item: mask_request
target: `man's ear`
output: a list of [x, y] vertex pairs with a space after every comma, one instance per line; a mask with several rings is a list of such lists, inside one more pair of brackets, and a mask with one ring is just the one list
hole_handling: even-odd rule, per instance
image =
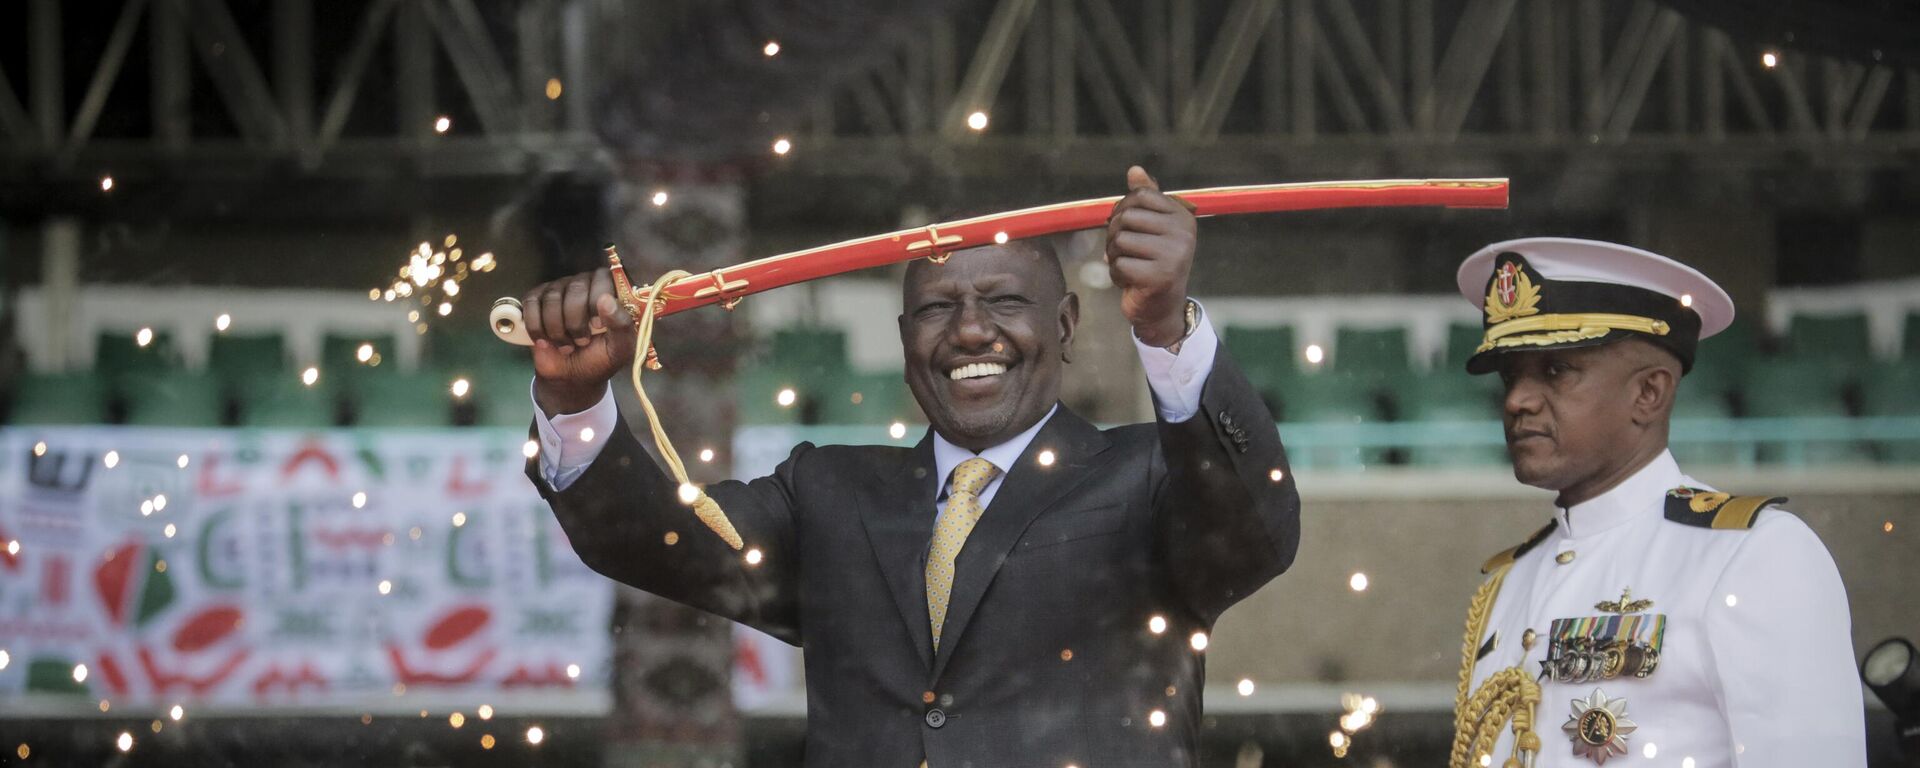
[[1677, 373], [1672, 367], [1664, 365], [1653, 365], [1643, 369], [1634, 375], [1633, 392], [1634, 396], [1631, 414], [1634, 424], [1645, 426], [1665, 419], [1670, 415], [1677, 392], [1678, 378]]
[[1071, 362], [1072, 346], [1079, 318], [1079, 302], [1077, 294], [1073, 292], [1067, 292], [1063, 297], [1059, 305], [1059, 326], [1062, 362]]

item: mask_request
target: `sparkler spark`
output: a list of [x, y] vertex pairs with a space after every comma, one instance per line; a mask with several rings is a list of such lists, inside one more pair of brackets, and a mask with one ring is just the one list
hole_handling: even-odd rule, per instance
[[[417, 306], [407, 301], [406, 317], [418, 333], [424, 334], [428, 327], [425, 321], [429, 316], [448, 317], [463, 293], [462, 283], [476, 272], [490, 272], [498, 265], [494, 253], [487, 252], [469, 260], [464, 260], [464, 250], [454, 244], [459, 242], [456, 234], [447, 234], [438, 249], [429, 241], [421, 241], [406, 251], [402, 263], [394, 273], [390, 283], [369, 290], [369, 300], [392, 302], [398, 299], [418, 299]], [[364, 356], [360, 362], [372, 364]]]

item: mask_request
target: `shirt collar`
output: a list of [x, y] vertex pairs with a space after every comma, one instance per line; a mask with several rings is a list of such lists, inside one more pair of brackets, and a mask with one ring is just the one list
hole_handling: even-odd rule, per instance
[[937, 432], [933, 431], [933, 447], [938, 481], [940, 485], [937, 491], [937, 498], [945, 498], [947, 491], [947, 479], [961, 462], [976, 456], [986, 459], [997, 468], [1002, 476], [1012, 467], [1038, 433], [1058, 410], [1057, 402], [1045, 415], [1026, 430], [1002, 443], [988, 448], [977, 454], [951, 443]]
[[1685, 478], [1669, 451], [1663, 451], [1645, 466], [1611, 489], [1594, 498], [1571, 507], [1557, 509], [1555, 515], [1564, 534], [1569, 537], [1583, 537], [1604, 532], [1661, 508], [1666, 491], [1685, 483]]

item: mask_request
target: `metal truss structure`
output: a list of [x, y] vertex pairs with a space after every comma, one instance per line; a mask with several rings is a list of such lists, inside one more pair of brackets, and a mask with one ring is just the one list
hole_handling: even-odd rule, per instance
[[[12, 179], [65, 177], [108, 169], [127, 175], [150, 173], [206, 180], [257, 175], [264, 169], [291, 169], [295, 175], [378, 177], [408, 169], [425, 176], [482, 176], [593, 162], [600, 146], [581, 128], [588, 122], [585, 99], [558, 100], [559, 89], [587, 92], [593, 70], [585, 58], [585, 18], [578, 3], [537, 0], [516, 5], [505, 44], [472, 0], [379, 0], [343, 4], [302, 0], [244, 3], [225, 0], [128, 0], [97, 14], [106, 3], [24, 0], [1, 12], [0, 27], [17, 22], [26, 30], [24, 71], [0, 71], [0, 174]], [[77, 104], [68, 105], [67, 67], [92, 52], [91, 74]], [[450, 111], [456, 114], [443, 131], [435, 124]], [[218, 111], [194, 106], [205, 99], [219, 103]], [[329, 72], [316, 71], [317, 58], [334, 64]]]
[[[818, 104], [808, 127], [825, 172], [863, 169], [907, 151], [996, 166], [1111, 172], [1115, 158], [1148, 149], [1184, 165], [1218, 171], [1393, 165], [1394, 156], [1540, 158], [1559, 163], [1570, 153], [1598, 151], [1625, 161], [1693, 156], [1747, 167], [1813, 163], [1853, 168], [1911, 167], [1920, 147], [1920, 72], [1873, 63], [1880, 53], [1862, 50], [1859, 60], [1816, 58], [1739, 43], [1650, 0], [1239, 0], [1211, 3], [1170, 0], [999, 0], [975, 41], [963, 39], [950, 19], [932, 21], [923, 45], [911, 45]], [[973, 131], [967, 120], [977, 111], [989, 117], [986, 131]]]
[[[1060, 174], [1109, 174], [1117, 159], [1150, 154], [1208, 175], [1418, 168], [1432, 173], [1502, 164], [1554, 163], [1595, 152], [1619, 164], [1695, 161], [1761, 169], [1809, 165], [1849, 170], [1913, 170], [1920, 143], [1920, 73], [1875, 62], [1872, 50], [1846, 60], [1759, 49], [1647, 0], [998, 0], [930, 21], [899, 50], [806, 99], [784, 168], [813, 175], [891, 175], [932, 164], [961, 175], [1016, 176], [1041, 167]], [[590, 95], [595, 68], [623, 59], [613, 42], [590, 33], [598, 15], [644, 13], [647, 5], [535, 0], [514, 6], [508, 23], [484, 16], [472, 0], [378, 0], [341, 4], [299, 0], [129, 0], [84, 18], [62, 0], [23, 0], [4, 12], [25, 31], [25, 55], [0, 68], [0, 177], [11, 181], [83, 178], [101, 168], [218, 180], [271, 169], [296, 176], [355, 178], [498, 176], [609, 163], [608, 150], [590, 131], [589, 98], [550, 99], [550, 86]], [[91, 79], [72, 105], [62, 71], [87, 55], [69, 40], [92, 41]], [[217, 101], [225, 119], [206, 126], [192, 104]], [[451, 132], [435, 132], [436, 116], [456, 111]], [[989, 120], [984, 131], [968, 127], [975, 111]]]

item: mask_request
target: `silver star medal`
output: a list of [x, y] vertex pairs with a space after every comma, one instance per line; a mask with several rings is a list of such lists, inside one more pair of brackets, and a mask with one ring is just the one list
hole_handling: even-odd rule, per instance
[[1596, 764], [1604, 764], [1609, 758], [1627, 754], [1626, 736], [1637, 729], [1637, 725], [1627, 718], [1625, 697], [1610, 699], [1597, 687], [1587, 699], [1572, 699], [1572, 714], [1562, 728], [1571, 740], [1574, 755], [1592, 759]]

